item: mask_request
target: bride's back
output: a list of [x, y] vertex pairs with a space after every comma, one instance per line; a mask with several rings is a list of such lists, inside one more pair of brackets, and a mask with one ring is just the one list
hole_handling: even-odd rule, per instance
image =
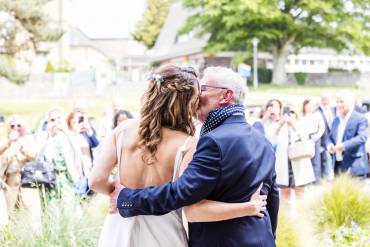
[[157, 146], [156, 159], [154, 163], [149, 165], [144, 162], [143, 157], [143, 153], [139, 146], [139, 130], [140, 120], [127, 120], [124, 124], [120, 125], [116, 131], [116, 138], [123, 138], [120, 142], [117, 139], [117, 143], [122, 143], [121, 150], [120, 149], [121, 155], [119, 167], [119, 174], [121, 183], [125, 186], [131, 188], [141, 188], [149, 186], [157, 186], [163, 184], [172, 180], [173, 173], [176, 155], [178, 150], [184, 143], [189, 136], [188, 134], [178, 131], [165, 128], [161, 128], [161, 133], [162, 137]]
[[[127, 120], [115, 129], [114, 134], [107, 139], [107, 148], [103, 149], [106, 157], [102, 156], [101, 160], [102, 165], [101, 171], [109, 174], [117, 160], [119, 164], [119, 173], [121, 185], [131, 188], [141, 188], [149, 186], [157, 186], [172, 180], [174, 175], [174, 166], [178, 167], [186, 151], [181, 148], [189, 136], [194, 135], [196, 129], [192, 120], [197, 108], [199, 96], [199, 86], [195, 70], [168, 65], [157, 69], [148, 79], [148, 87], [142, 98], [142, 105], [140, 115], [140, 120]], [[185, 231], [181, 222], [181, 215], [177, 210], [161, 216], [142, 215], [124, 219], [117, 214], [108, 216], [104, 225], [101, 237], [99, 241], [99, 246], [118, 246], [131, 247], [135, 246], [150, 247], [187, 247], [187, 241]], [[119, 152], [117, 159], [111, 155], [117, 156]], [[117, 152], [113, 152], [115, 147]]]

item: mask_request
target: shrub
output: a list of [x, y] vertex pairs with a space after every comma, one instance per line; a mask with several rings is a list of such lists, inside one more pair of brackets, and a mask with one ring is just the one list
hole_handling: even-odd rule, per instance
[[155, 61], [151, 62], [150, 66], [153, 68], [156, 68], [160, 66], [162, 64], [158, 61]]
[[[297, 247], [301, 246], [299, 243], [299, 239], [296, 230], [296, 225], [294, 225], [292, 220], [289, 216], [288, 212], [285, 210], [280, 210], [279, 213], [278, 226], [277, 230], [276, 243], [277, 247]], [[287, 205], [285, 205], [285, 208], [287, 208]]]
[[338, 229], [333, 236], [333, 245], [338, 247], [357, 246], [370, 246], [370, 228], [366, 229], [364, 229], [359, 226], [354, 222], [352, 222], [351, 227], [348, 227], [344, 226]]
[[50, 73], [54, 72], [55, 70], [54, 66], [53, 65], [49, 60], [45, 68], [45, 72]]
[[258, 76], [259, 82], [264, 83], [271, 83], [272, 79], [272, 70], [271, 70], [264, 68], [258, 68]]
[[73, 66], [67, 61], [63, 60], [65, 61], [62, 61], [61, 65], [53, 70], [55, 71], [53, 72], [68, 73], [73, 72], [75, 70]]
[[313, 207], [313, 218], [319, 232], [329, 231], [330, 236], [334, 236], [339, 229], [343, 227], [351, 227], [354, 222], [361, 227], [366, 228], [370, 226], [370, 195], [368, 189], [364, 185], [364, 183], [351, 178], [347, 175], [341, 175], [331, 184], [324, 185], [324, 190], [322, 198], [318, 198], [318, 200]]
[[27, 79], [28, 81], [28, 74], [19, 70], [16, 66], [14, 62], [11, 58], [2, 56], [1, 58], [0, 56], [0, 76], [7, 78], [10, 81], [16, 84], [23, 84]]
[[348, 69], [336, 68], [330, 68], [329, 67], [328, 72], [349, 72], [349, 70]]
[[43, 211], [42, 226], [40, 231], [32, 230], [34, 225], [27, 218], [22, 212], [17, 213], [9, 224], [9, 228], [6, 233], [8, 233], [7, 237], [0, 238], [0, 246], [42, 247], [57, 246], [79, 246], [77, 247], [97, 246], [97, 242], [103, 223], [103, 219], [106, 214], [107, 210], [102, 204], [108, 205], [108, 202], [100, 200], [103, 198], [98, 196], [88, 201], [81, 201], [77, 198], [71, 200], [71, 198], [67, 199], [53, 200], [47, 204]]
[[294, 75], [298, 85], [304, 85], [306, 81], [307, 77], [307, 75], [308, 74], [304, 73], [298, 72], [300, 73], [295, 73]]

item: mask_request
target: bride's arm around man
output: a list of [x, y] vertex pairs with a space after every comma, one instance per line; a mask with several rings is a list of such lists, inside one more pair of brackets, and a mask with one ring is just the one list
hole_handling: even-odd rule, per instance
[[[279, 204], [279, 198], [275, 180], [275, 174], [274, 170], [275, 156], [271, 145], [262, 135], [246, 123], [242, 104], [245, 98], [245, 86], [241, 77], [229, 69], [218, 67], [210, 67], [205, 70], [200, 89], [200, 99], [197, 115], [200, 121], [204, 123], [199, 141], [193, 156], [191, 151], [187, 152], [183, 161], [184, 172], [177, 180], [160, 186], [138, 189], [120, 188], [116, 183], [116, 188], [112, 195], [114, 205], [117, 197], [117, 207], [121, 216], [128, 217], [139, 215], [162, 215], [185, 206], [185, 212], [192, 223], [189, 224], [189, 242], [191, 246], [275, 246], [274, 240], [277, 223], [277, 216]], [[258, 213], [250, 214], [246, 213], [246, 202], [256, 199], [256, 191], [262, 183], [261, 193], [266, 196], [257, 198], [262, 201], [267, 196], [267, 209], [264, 213], [266, 217], [243, 217], [249, 215], [258, 215]], [[109, 182], [101, 192], [110, 193], [114, 182]], [[190, 165], [185, 168], [187, 161]]]

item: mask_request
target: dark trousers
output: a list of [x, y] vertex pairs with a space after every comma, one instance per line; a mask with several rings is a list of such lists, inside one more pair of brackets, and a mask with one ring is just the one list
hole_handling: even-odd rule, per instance
[[320, 145], [320, 140], [316, 142], [315, 143], [315, 154], [311, 161], [313, 168], [315, 176], [315, 183], [319, 183], [322, 177], [322, 164], [321, 160]]
[[[346, 171], [341, 169], [341, 167], [342, 161], [336, 161], [335, 164], [334, 170], [335, 176], [340, 175], [342, 173], [344, 173], [348, 171], [347, 169]], [[360, 175], [354, 176], [352, 177], [355, 177], [361, 180], [364, 179], [366, 179], [367, 175], [365, 173], [364, 175]]]
[[335, 161], [334, 172], [335, 176], [337, 176], [341, 173], [343, 173], [343, 172], [340, 167], [341, 167], [342, 163], [342, 161]]

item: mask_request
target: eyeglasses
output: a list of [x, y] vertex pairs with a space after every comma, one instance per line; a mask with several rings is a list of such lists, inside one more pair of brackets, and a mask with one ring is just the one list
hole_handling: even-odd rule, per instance
[[208, 85], [201, 85], [200, 88], [200, 94], [202, 94], [202, 92], [207, 91], [207, 88], [220, 89], [229, 89], [225, 87], [212, 86]]
[[50, 122], [54, 122], [61, 119], [61, 117], [57, 117], [55, 118], [50, 118], [49, 120]]
[[16, 128], [14, 127], [20, 128], [23, 126], [19, 124], [15, 125], [16, 124], [11, 124], [10, 127], [12, 129]]

